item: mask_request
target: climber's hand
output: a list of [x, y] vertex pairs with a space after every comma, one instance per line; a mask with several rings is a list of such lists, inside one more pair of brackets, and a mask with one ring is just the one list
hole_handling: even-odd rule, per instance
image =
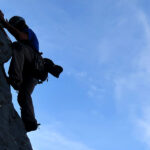
[[3, 12], [0, 10], [0, 23], [4, 26], [2, 27], [6, 27], [7, 23], [8, 25], [8, 20], [5, 20]]
[[5, 21], [3, 12], [0, 10], [0, 19], [1, 21]]

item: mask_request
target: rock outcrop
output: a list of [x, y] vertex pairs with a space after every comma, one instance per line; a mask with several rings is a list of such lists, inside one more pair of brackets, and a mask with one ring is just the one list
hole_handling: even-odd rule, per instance
[[14, 108], [13, 104], [12, 103], [12, 96], [10, 90], [10, 86], [7, 82], [3, 68], [3, 64], [9, 60], [11, 56], [11, 42], [7, 36], [2, 28], [0, 28], [0, 150], [32, 150], [32, 147], [26, 133], [23, 123], [21, 119]]

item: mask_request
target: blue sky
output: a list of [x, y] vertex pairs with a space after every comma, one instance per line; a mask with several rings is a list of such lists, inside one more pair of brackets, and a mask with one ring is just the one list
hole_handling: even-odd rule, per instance
[[[31, 140], [34, 150], [41, 150], [45, 149], [58, 150], [131, 150], [150, 150], [150, 65], [150, 1], [146, 0], [68, 0], [29, 0], [12, 0], [1, 0], [1, 8], [7, 19], [14, 15], [19, 15], [24, 17], [27, 23], [35, 32], [39, 39], [41, 51], [44, 53], [44, 57], [48, 57], [64, 67], [64, 71], [60, 78], [56, 79], [49, 74], [49, 82], [37, 86], [32, 96], [35, 108], [36, 116], [41, 125], [40, 129], [34, 132], [28, 134]], [[13, 102], [19, 113], [19, 108], [16, 99], [16, 93], [12, 88]], [[7, 70], [9, 64], [6, 67]]]

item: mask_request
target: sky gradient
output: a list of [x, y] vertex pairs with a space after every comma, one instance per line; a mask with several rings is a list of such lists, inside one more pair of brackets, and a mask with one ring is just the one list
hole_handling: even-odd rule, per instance
[[[55, 78], [49, 74], [49, 81], [37, 86], [32, 96], [33, 98], [37, 120], [41, 123], [40, 129], [34, 132], [28, 134], [30, 138], [34, 150], [127, 150], [150, 150], [150, 60], [150, 1], [146, 0], [67, 0], [12, 0], [1, 0], [1, 8], [8, 20], [12, 16], [19, 15], [25, 18], [28, 25], [34, 30], [38, 37], [40, 44], [40, 50], [44, 53], [44, 57], [51, 58], [57, 64], [64, 66], [64, 71], [59, 80]], [[16, 109], [20, 112], [16, 98], [16, 93], [12, 88], [13, 100]], [[9, 63], [7, 63], [5, 68], [8, 69]], [[11, 35], [11, 38], [14, 42], [14, 38]]]

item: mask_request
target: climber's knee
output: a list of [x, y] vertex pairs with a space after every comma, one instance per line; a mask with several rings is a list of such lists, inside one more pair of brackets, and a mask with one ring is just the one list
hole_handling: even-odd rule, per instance
[[23, 46], [22, 43], [21, 43], [17, 41], [15, 42], [13, 42], [11, 46], [12, 46], [13, 51], [21, 51]]

